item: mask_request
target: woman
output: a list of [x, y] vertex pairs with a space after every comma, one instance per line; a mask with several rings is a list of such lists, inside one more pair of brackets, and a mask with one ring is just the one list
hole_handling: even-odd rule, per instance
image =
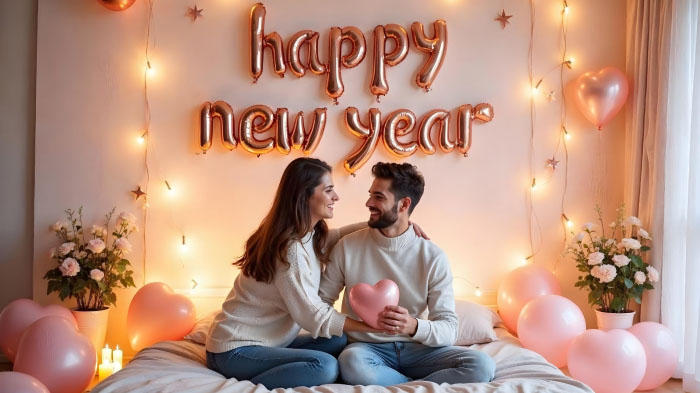
[[[333, 218], [333, 207], [338, 198], [331, 179], [331, 169], [325, 162], [311, 158], [298, 158], [291, 162], [283, 173], [272, 207], [263, 221], [246, 243], [244, 255], [234, 263], [241, 271], [219, 314], [215, 317], [206, 343], [208, 367], [228, 377], [260, 383], [269, 389], [280, 387], [312, 386], [335, 382], [338, 374], [337, 356], [347, 343], [344, 331], [378, 332], [365, 324], [339, 313], [319, 298], [318, 291], [322, 268], [328, 261], [328, 252], [341, 236], [366, 227], [366, 223], [352, 225], [336, 230], [329, 231], [325, 219]], [[297, 335], [302, 327], [312, 335]]]

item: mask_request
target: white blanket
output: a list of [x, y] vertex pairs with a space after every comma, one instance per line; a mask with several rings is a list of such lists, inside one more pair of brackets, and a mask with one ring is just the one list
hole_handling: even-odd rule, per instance
[[[400, 392], [413, 393], [448, 393], [453, 392], [478, 393], [594, 393], [591, 389], [584, 384], [568, 377], [538, 354], [522, 347], [517, 339], [502, 328], [495, 329], [500, 340], [486, 344], [469, 346], [481, 350], [493, 357], [497, 367], [494, 381], [487, 383], [455, 384], [436, 384], [431, 382], [417, 381], [389, 387], [369, 386], [353, 386], [337, 384], [325, 385], [309, 388], [286, 389], [287, 393], [328, 393], [332, 392], [347, 393], [396, 393]], [[270, 391], [262, 385], [255, 385], [249, 381], [239, 381], [227, 378], [205, 367], [205, 346], [188, 341], [171, 341], [156, 344], [139, 352], [125, 368], [105, 380], [93, 389], [92, 393], [128, 392], [135, 393], [156, 392], [221, 393], [266, 393]], [[279, 393], [285, 389], [274, 389]]]

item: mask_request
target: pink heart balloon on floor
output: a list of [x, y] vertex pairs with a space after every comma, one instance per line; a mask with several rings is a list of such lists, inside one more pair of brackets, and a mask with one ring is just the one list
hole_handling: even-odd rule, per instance
[[26, 328], [36, 321], [44, 317], [52, 315], [56, 316], [60, 316], [68, 320], [77, 328], [77, 323], [69, 310], [63, 306], [57, 305], [42, 306], [34, 301], [29, 299], [17, 299], [8, 304], [0, 314], [0, 349], [6, 355], [10, 362], [14, 362], [20, 340]]
[[396, 283], [388, 279], [382, 279], [373, 286], [365, 283], [357, 284], [350, 289], [349, 296], [349, 302], [354, 312], [366, 323], [370, 326], [375, 328], [380, 329], [378, 323], [379, 313], [382, 312], [387, 305], [397, 305], [399, 300], [399, 289]]
[[56, 316], [49, 316], [40, 319], [27, 328], [19, 344], [14, 366], [14, 370], [30, 375], [44, 384], [51, 393], [76, 393], [83, 392], [89, 385], [93, 378], [96, 369], [97, 361], [96, 353], [90, 340], [85, 336], [79, 333], [76, 327], [65, 318]]
[[556, 277], [549, 270], [533, 264], [529, 264], [515, 269], [508, 274], [499, 286], [497, 300], [498, 310], [506, 325], [512, 332], [517, 332], [517, 323], [519, 315], [523, 307], [531, 300], [537, 297], [551, 294], [560, 295], [561, 291], [559, 283]]
[[599, 130], [613, 118], [625, 104], [629, 91], [629, 85], [625, 74], [613, 67], [606, 67], [597, 72], [587, 72], [580, 76], [575, 82], [575, 93], [576, 103], [579, 109], [586, 118]]
[[634, 335], [641, 343], [645, 350], [647, 365], [644, 377], [636, 389], [640, 391], [653, 389], [662, 385], [672, 376], [676, 369], [678, 361], [678, 356], [677, 347], [671, 330], [662, 324], [651, 322], [641, 322], [626, 330]]
[[50, 393], [48, 389], [42, 383], [32, 376], [18, 372], [0, 372], [0, 393], [20, 392], [23, 393]]
[[568, 350], [572, 341], [586, 330], [585, 318], [578, 306], [570, 300], [564, 297], [556, 295], [545, 295], [536, 298], [527, 303], [520, 313], [517, 325], [519, 339], [524, 347], [535, 351], [542, 355], [551, 363], [560, 368], [566, 366]]
[[177, 294], [167, 285], [159, 282], [144, 285], [135, 295], [130, 304], [127, 316], [127, 332], [132, 348], [137, 351], [161, 341], [179, 340], [189, 333], [195, 322], [196, 312], [195, 307], [191, 300], [183, 295]]
[[605, 332], [591, 328], [573, 340], [568, 353], [568, 368], [573, 378], [581, 381], [589, 386], [597, 393], [632, 393], [643, 378], [646, 367], [646, 359], [644, 349], [639, 340], [633, 334], [621, 329], [615, 329]]

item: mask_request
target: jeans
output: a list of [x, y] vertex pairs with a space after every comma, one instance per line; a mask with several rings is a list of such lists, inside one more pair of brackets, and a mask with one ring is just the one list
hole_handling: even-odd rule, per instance
[[346, 383], [354, 385], [374, 385], [389, 386], [403, 383], [418, 379], [439, 383], [458, 383], [489, 382], [494, 378], [495, 368], [495, 363], [491, 357], [480, 351], [457, 346], [435, 347], [429, 347], [421, 344], [408, 342], [374, 343], [356, 342], [347, 346], [338, 359], [342, 379]]
[[255, 384], [263, 384], [267, 389], [282, 388], [290, 388], [302, 386], [308, 387], [336, 382], [339, 372], [338, 365], [336, 357], [343, 349], [347, 343], [346, 335], [313, 339], [309, 334], [301, 334], [291, 344], [284, 348], [260, 346], [249, 346], [239, 347], [223, 353], [214, 353], [207, 351], [206, 355], [207, 367], [223, 375], [227, 378], [235, 378], [239, 380], [249, 380]]

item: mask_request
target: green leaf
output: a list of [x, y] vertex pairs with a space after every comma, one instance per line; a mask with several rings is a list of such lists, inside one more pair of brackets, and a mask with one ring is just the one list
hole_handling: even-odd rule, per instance
[[626, 305], [626, 303], [623, 299], [619, 297], [616, 297], [611, 301], [610, 306], [614, 311], [619, 312], [623, 310]]
[[633, 265], [640, 269], [643, 268], [644, 263], [643, 262], [641, 258], [637, 255], [632, 255], [630, 258]]
[[640, 251], [645, 252], [645, 251], [649, 251], [651, 248], [648, 246], [642, 246], [640, 249]]
[[641, 297], [634, 297], [634, 299], [637, 304], [641, 304], [642, 302], [642, 301]]
[[633, 281], [628, 278], [624, 278], [624, 282], [625, 286], [629, 289], [631, 289], [634, 285]]

